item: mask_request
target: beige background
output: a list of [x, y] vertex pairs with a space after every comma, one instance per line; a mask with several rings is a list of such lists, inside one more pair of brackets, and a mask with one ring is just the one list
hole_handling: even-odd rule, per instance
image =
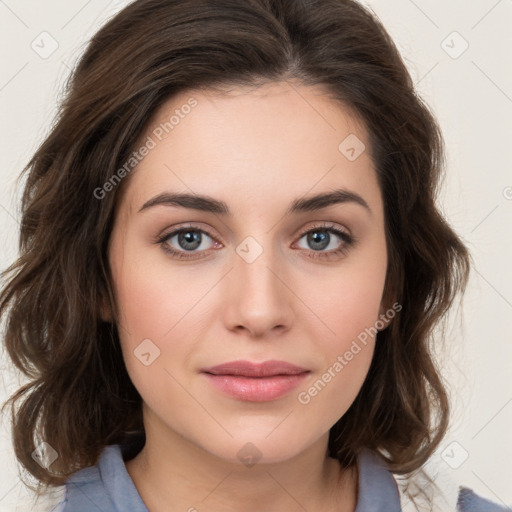
[[[451, 384], [455, 409], [450, 433], [430, 465], [432, 471], [442, 473], [442, 480], [468, 486], [499, 503], [512, 505], [512, 376], [512, 268], [511, 264], [512, 190], [512, 58], [512, 0], [449, 1], [401, 0], [390, 2], [372, 0], [367, 3], [379, 16], [399, 47], [420, 93], [438, 116], [447, 144], [448, 173], [440, 200], [444, 212], [471, 249], [475, 266], [466, 298], [458, 317], [453, 316], [445, 341], [449, 349], [443, 357], [446, 378]], [[0, 85], [1, 132], [0, 137], [0, 169], [2, 184], [0, 192], [0, 265], [3, 270], [15, 259], [17, 252], [19, 190], [14, 187], [15, 178], [48, 131], [64, 81], [88, 39], [104, 21], [128, 2], [122, 1], [92, 0], [67, 1], [0, 0], [0, 42], [1, 54]], [[15, 510], [25, 491], [18, 479], [7, 422], [4, 416], [0, 431], [0, 460], [7, 460], [0, 469], [0, 512]], [[1, 363], [0, 399], [4, 400], [19, 384], [3, 357]], [[30, 45], [43, 45], [48, 50], [58, 43], [58, 48], [49, 56], [41, 57]]]

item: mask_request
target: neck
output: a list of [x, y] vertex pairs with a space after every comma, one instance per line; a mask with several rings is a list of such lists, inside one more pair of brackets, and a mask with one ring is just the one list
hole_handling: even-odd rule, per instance
[[190, 512], [207, 509], [211, 512], [260, 511], [273, 512], [314, 510], [354, 512], [357, 501], [357, 467], [343, 470], [338, 461], [327, 456], [328, 433], [304, 451], [289, 460], [271, 463], [257, 463], [251, 466], [233, 463], [219, 458], [167, 428], [157, 421], [145, 421], [146, 444], [136, 457], [126, 462], [126, 468], [147, 508], [152, 512], [161, 512], [171, 510], [182, 510]]

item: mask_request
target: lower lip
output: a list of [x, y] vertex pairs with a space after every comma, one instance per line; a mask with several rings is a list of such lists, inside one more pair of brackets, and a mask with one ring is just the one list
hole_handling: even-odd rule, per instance
[[310, 372], [293, 375], [282, 375], [260, 378], [226, 375], [216, 375], [205, 373], [204, 374], [215, 387], [226, 394], [241, 400], [256, 402], [261, 402], [275, 400], [285, 395], [300, 384]]

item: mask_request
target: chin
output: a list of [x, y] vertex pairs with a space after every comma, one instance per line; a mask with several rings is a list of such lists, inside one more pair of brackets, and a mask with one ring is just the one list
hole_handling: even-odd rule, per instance
[[291, 460], [309, 447], [311, 443], [307, 435], [299, 436], [295, 432], [291, 435], [283, 430], [279, 435], [276, 430], [269, 435], [269, 429], [264, 429], [260, 431], [240, 432], [232, 438], [227, 435], [217, 443], [213, 443], [211, 438], [205, 443], [201, 443], [203, 448], [214, 456], [229, 463], [250, 467], [256, 464], [271, 464], [282, 463]]

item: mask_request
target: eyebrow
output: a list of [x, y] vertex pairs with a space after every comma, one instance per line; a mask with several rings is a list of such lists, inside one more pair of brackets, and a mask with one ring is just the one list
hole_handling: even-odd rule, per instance
[[[158, 205], [177, 206], [210, 213], [226, 215], [232, 215], [227, 204], [223, 201], [215, 199], [209, 196], [185, 193], [178, 193], [164, 192], [146, 201], [139, 210], [139, 212]], [[361, 206], [371, 214], [373, 214], [367, 202], [358, 194], [352, 191], [344, 189], [337, 189], [330, 192], [323, 193], [304, 198], [298, 198], [291, 203], [285, 214], [287, 216], [304, 212], [314, 212], [333, 205], [338, 204], [354, 203]]]

